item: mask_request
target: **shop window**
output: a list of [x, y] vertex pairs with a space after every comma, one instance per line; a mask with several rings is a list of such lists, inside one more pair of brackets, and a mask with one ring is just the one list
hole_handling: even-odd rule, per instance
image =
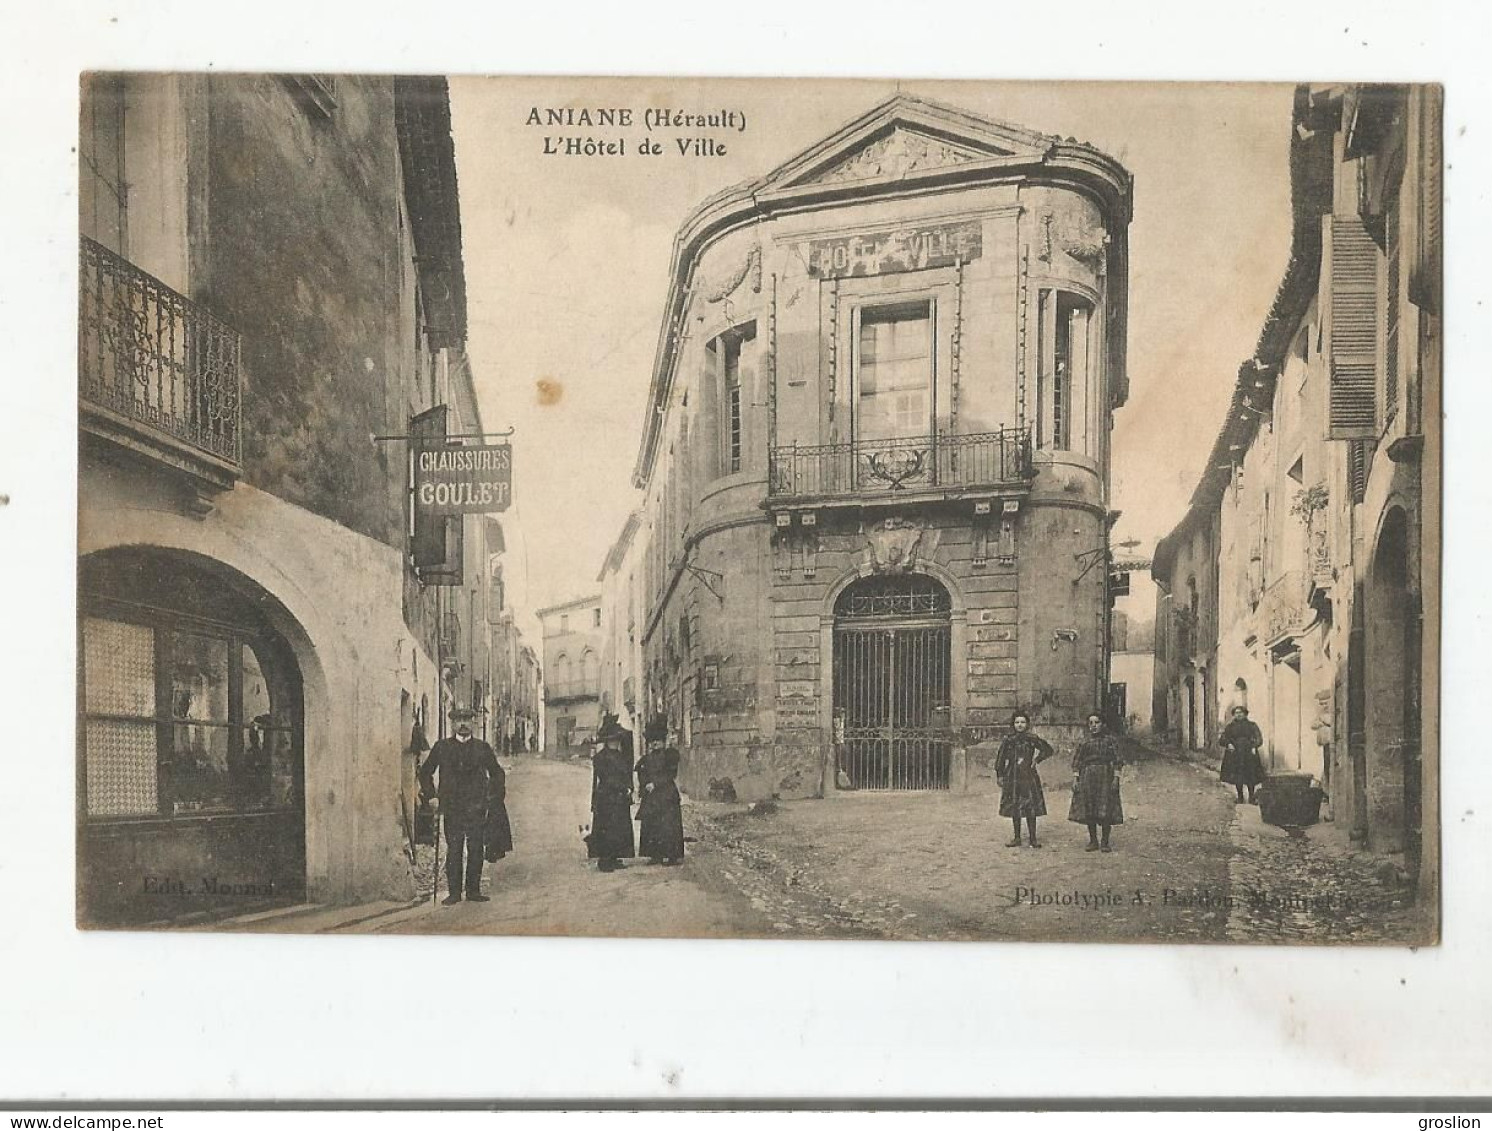
[[296, 736], [298, 691], [294, 676], [269, 645], [228, 628], [183, 628], [170, 621], [145, 623], [92, 615], [83, 619], [84, 783], [87, 816], [94, 818], [166, 816], [298, 808], [300, 801], [298, 742]]
[[877, 440], [929, 435], [932, 423], [934, 365], [933, 361], [932, 304], [925, 301], [866, 308], [860, 311], [854, 360], [856, 389], [856, 439]]

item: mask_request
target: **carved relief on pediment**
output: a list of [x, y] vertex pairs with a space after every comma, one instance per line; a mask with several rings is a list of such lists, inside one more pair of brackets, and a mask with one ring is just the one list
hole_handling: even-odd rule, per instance
[[909, 129], [896, 129], [835, 164], [814, 179], [815, 183], [836, 183], [880, 177], [901, 177], [917, 171], [952, 166], [976, 160], [987, 155]]

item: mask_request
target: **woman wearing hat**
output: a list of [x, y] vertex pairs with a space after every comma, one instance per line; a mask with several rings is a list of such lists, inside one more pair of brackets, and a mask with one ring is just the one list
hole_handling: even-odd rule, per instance
[[641, 825], [638, 846], [639, 853], [654, 864], [676, 865], [683, 862], [684, 844], [680, 794], [676, 783], [680, 758], [676, 748], [667, 745], [667, 721], [658, 716], [650, 721], [645, 731], [647, 750], [637, 764], [636, 771], [641, 791], [638, 816]]
[[596, 748], [593, 758], [593, 785], [591, 801], [592, 825], [586, 840], [589, 858], [598, 860], [599, 871], [610, 872], [622, 867], [620, 860], [634, 856], [631, 804], [633, 766], [631, 733], [620, 726], [615, 715], [607, 713], [596, 735]]

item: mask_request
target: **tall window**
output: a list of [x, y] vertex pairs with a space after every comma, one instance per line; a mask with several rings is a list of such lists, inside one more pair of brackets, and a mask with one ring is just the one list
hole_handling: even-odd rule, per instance
[[123, 80], [116, 76], [91, 76], [83, 83], [80, 127], [80, 224], [82, 232], [120, 255], [128, 254], [126, 243], [125, 104]]
[[932, 307], [927, 301], [863, 309], [860, 315], [855, 354], [857, 419], [856, 438], [863, 440], [887, 439], [927, 435], [932, 424], [933, 358]]
[[[744, 345], [756, 338], [756, 325], [754, 321], [730, 329], [707, 344], [709, 364], [718, 382], [719, 410], [719, 474], [728, 474], [740, 471], [744, 463], [745, 413], [748, 382], [743, 367]], [[686, 431], [682, 438], [688, 440]]]
[[725, 408], [724, 463], [728, 472], [738, 472], [741, 468], [742, 444], [742, 413], [740, 364], [742, 340], [733, 336], [725, 338], [724, 347], [723, 366], [725, 397]]
[[1089, 379], [1089, 333], [1091, 304], [1079, 296], [1067, 292], [1043, 289], [1038, 296], [1038, 341], [1040, 364], [1038, 371], [1036, 437], [1036, 446], [1062, 450], [1078, 450], [1085, 446], [1084, 416]]

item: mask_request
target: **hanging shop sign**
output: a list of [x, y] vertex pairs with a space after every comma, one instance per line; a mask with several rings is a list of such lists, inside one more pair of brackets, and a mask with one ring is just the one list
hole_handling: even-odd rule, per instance
[[857, 277], [949, 266], [978, 259], [982, 253], [982, 228], [978, 220], [951, 224], [920, 226], [813, 241], [809, 244], [808, 267], [811, 276], [823, 278]]
[[414, 496], [416, 509], [432, 514], [494, 513], [507, 510], [511, 503], [512, 462], [510, 444], [457, 446], [417, 447], [414, 452]]

